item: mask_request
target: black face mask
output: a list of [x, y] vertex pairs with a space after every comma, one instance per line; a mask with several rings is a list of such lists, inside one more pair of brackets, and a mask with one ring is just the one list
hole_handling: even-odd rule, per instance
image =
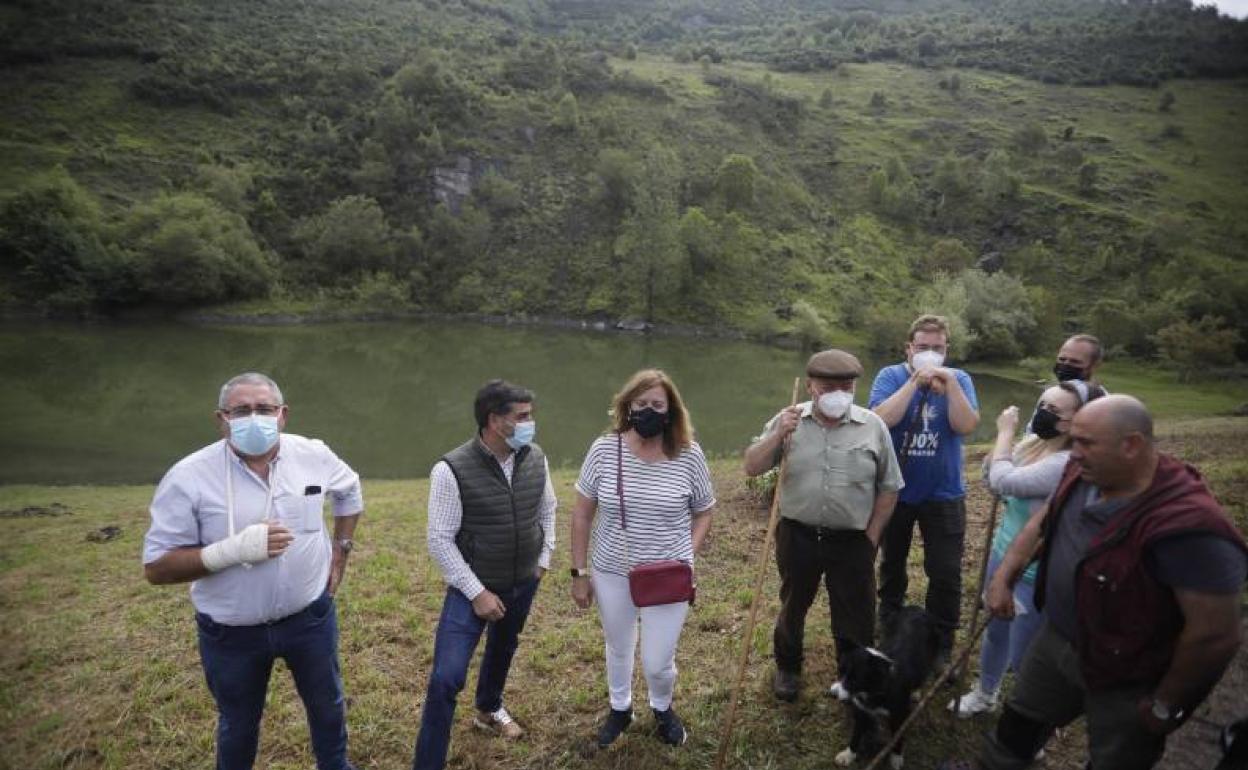
[[1054, 364], [1053, 371], [1059, 382], [1074, 380], [1081, 380], [1085, 379], [1083, 369], [1067, 363], [1059, 363]]
[[1061, 419], [1058, 415], [1045, 409], [1037, 409], [1033, 415], [1031, 422], [1031, 431], [1040, 438], [1045, 440], [1054, 438], [1061, 434], [1057, 426]]
[[642, 438], [651, 438], [662, 433], [668, 422], [668, 414], [658, 412], [649, 407], [638, 410], [630, 411], [629, 420], [630, 424]]

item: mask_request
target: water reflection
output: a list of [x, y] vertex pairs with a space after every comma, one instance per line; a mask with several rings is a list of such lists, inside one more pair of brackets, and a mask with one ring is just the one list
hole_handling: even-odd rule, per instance
[[[324, 439], [365, 476], [388, 478], [424, 476], [438, 457], [473, 433], [471, 398], [482, 382], [499, 375], [537, 391], [538, 440], [555, 464], [576, 466], [592, 438], [605, 428], [611, 395], [636, 369], [654, 365], [669, 371], [683, 392], [703, 446], [712, 455], [737, 454], [770, 416], [788, 402], [794, 376], [801, 375], [804, 354], [744, 342], [448, 323], [360, 324], [282, 327], [198, 327], [169, 324], [5, 327], [0, 330], [0, 388], [5, 404], [4, 430], [0, 432], [0, 483], [148, 483], [156, 481], [174, 460], [216, 438], [211, 414], [221, 382], [241, 371], [253, 368], [271, 374], [281, 385], [291, 409], [288, 430]], [[1037, 393], [1034, 386], [984, 375], [975, 377], [983, 415], [978, 438], [990, 437], [996, 413], [1008, 402], [1029, 408]], [[882, 363], [863, 360], [869, 375], [858, 387], [858, 403], [864, 403], [872, 376]]]

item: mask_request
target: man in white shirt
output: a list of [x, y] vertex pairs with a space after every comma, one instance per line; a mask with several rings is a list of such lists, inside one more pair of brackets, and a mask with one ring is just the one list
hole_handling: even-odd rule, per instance
[[[290, 670], [306, 710], [318, 770], [349, 770], [344, 696], [337, 652], [337, 622], [333, 596], [342, 579], [363, 504], [359, 476], [321, 441], [283, 433], [288, 411], [277, 384], [263, 374], [251, 372], [234, 377], [221, 388], [216, 416], [222, 439], [187, 456], [169, 470], [157, 488], [150, 508], [151, 524], [145, 539], [143, 557], [145, 576], [152, 584], [191, 583], [191, 598], [196, 610], [200, 654], [207, 682], [218, 708], [217, 770], [246, 770], [253, 766], [258, 744], [260, 720], [273, 662], [281, 657]], [[327, 497], [333, 502], [334, 526], [332, 543], [324, 525], [323, 508]]]
[[502, 694], [513, 657], [541, 577], [548, 568], [555, 543], [554, 524], [556, 501], [545, 457], [534, 442], [533, 393], [501, 380], [492, 380], [479, 389], [473, 404], [478, 434], [444, 456], [431, 470], [428, 515], [428, 549], [440, 566], [448, 586], [435, 638], [434, 656], [413, 763], [414, 770], [439, 770], [445, 765], [457, 696], [465, 684], [468, 666], [482, 633], [487, 637], [475, 695], [475, 726], [515, 740], [524, 733], [502, 704]]

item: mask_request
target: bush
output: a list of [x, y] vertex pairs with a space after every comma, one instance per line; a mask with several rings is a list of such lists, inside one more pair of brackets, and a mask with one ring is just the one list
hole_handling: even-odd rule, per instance
[[1035, 122], [1028, 122], [1014, 131], [1012, 135], [1012, 142], [1016, 150], [1022, 155], [1035, 156], [1048, 147], [1048, 138], [1042, 126]]
[[95, 199], [63, 170], [57, 170], [7, 201], [0, 210], [0, 253], [4, 254], [0, 269], [15, 299], [52, 315], [81, 315], [133, 300], [133, 276], [129, 264], [121, 252], [103, 240], [104, 229]]
[[792, 304], [792, 321], [794, 330], [801, 340], [805, 349], [810, 349], [817, 346], [828, 337], [829, 329], [828, 324], [815, 306], [804, 299], [799, 299]]
[[165, 304], [186, 305], [259, 297], [267, 294], [276, 276], [273, 258], [259, 246], [245, 220], [239, 215], [227, 211], [214, 201], [194, 193], [164, 194], [131, 210], [121, 229], [121, 244], [134, 255], [138, 288], [149, 301]]

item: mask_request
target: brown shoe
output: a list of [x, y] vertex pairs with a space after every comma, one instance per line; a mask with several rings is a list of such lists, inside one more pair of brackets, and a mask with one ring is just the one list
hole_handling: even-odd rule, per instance
[[500, 707], [497, 711], [491, 712], [484, 712], [478, 711], [473, 721], [475, 727], [494, 733], [510, 740], [516, 740], [523, 736], [524, 730], [514, 720], [504, 707]]

